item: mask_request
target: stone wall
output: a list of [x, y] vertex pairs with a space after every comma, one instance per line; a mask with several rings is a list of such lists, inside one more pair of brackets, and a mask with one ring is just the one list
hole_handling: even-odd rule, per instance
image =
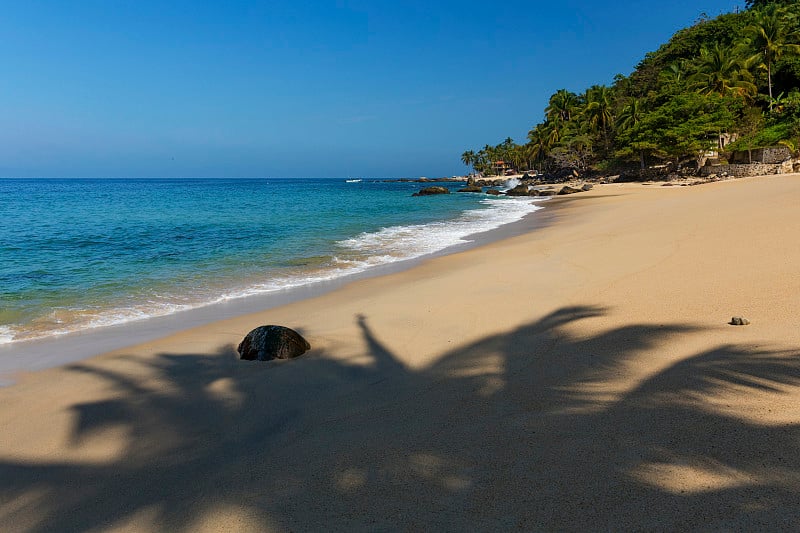
[[776, 147], [764, 148], [761, 161], [762, 163], [771, 164], [780, 164], [792, 157], [792, 152], [787, 146], [778, 146]]
[[[788, 147], [784, 146], [776, 146], [752, 150], [752, 159], [753, 163], [775, 164], [779, 164], [790, 158], [792, 154]], [[742, 163], [746, 164], [751, 160], [747, 150], [732, 152], [730, 160], [733, 163]]]
[[671, 164], [670, 166], [658, 167], [653, 167], [645, 169], [636, 170], [636, 176], [638, 180], [647, 181], [655, 181], [664, 180], [671, 172]]
[[655, 181], [666, 181], [695, 174], [695, 169], [691, 166], [684, 166], [679, 170], [675, 170], [673, 164], [656, 167], [652, 167], [645, 169], [629, 170], [621, 173], [620, 178], [615, 181], [624, 182]]
[[[700, 169], [700, 176], [708, 176], [713, 174], [719, 176], [725, 175], [738, 178], [765, 175], [781, 174], [786, 172], [783, 164], [774, 164], [754, 163], [752, 164], [735, 164], [721, 165], [705, 166]], [[790, 168], [787, 172], [791, 172]]]

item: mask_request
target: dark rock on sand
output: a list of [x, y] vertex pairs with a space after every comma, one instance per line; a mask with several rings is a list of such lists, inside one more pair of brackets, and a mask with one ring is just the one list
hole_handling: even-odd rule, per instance
[[564, 186], [558, 193], [558, 195], [565, 195], [578, 193], [583, 191], [581, 189], [568, 186]]
[[448, 188], [439, 186], [430, 186], [432, 187], [427, 187], [411, 195], [415, 197], [419, 196], [423, 196], [443, 194], [449, 194], [450, 192]]
[[732, 317], [731, 321], [728, 323], [731, 325], [741, 326], [744, 325], [748, 325], [751, 323], [746, 318], [740, 317]]
[[580, 188], [584, 191], [588, 191], [592, 189], [593, 187], [593, 185], [589, 183], [586, 183]]
[[557, 194], [557, 191], [550, 189], [543, 189], [541, 190], [533, 190], [532, 193], [533, 196], [538, 196], [542, 197], [547, 196], [553, 196]]
[[310, 349], [310, 345], [300, 334], [289, 328], [276, 325], [267, 325], [258, 327], [248, 333], [238, 347], [240, 358], [244, 360], [251, 360], [268, 361], [274, 359], [287, 359], [297, 357]]

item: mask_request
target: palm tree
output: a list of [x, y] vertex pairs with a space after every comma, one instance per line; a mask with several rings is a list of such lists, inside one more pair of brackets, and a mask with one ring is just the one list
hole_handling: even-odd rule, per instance
[[688, 62], [684, 59], [679, 59], [669, 64], [661, 73], [661, 80], [668, 85], [678, 85], [686, 80], [688, 69]]
[[517, 145], [509, 136], [505, 140], [496, 147], [500, 158], [507, 162], [513, 162], [513, 153]]
[[608, 130], [609, 125], [613, 123], [613, 117], [612, 92], [610, 88], [604, 85], [595, 85], [588, 89], [585, 95], [586, 105], [584, 112], [591, 128], [595, 131], [599, 131], [603, 136], [605, 148], [607, 154], [609, 149]]
[[699, 63], [695, 72], [689, 79], [691, 87], [704, 94], [716, 93], [722, 96], [739, 96], [749, 99], [757, 93], [757, 88], [752, 81], [752, 76], [749, 71], [750, 61], [744, 59], [732, 49], [716, 43], [712, 48], [703, 47], [700, 51]]
[[557, 143], [562, 139], [562, 128], [559, 121], [546, 121], [543, 126], [541, 132], [543, 136], [542, 139], [548, 151]]
[[754, 21], [744, 29], [748, 34], [748, 42], [757, 52], [754, 58], [758, 59], [762, 67], [766, 68], [771, 112], [773, 95], [772, 90], [772, 69], [775, 62], [785, 54], [800, 55], [800, 45], [796, 44], [800, 39], [800, 33], [792, 24], [793, 18], [785, 9], [773, 4], [754, 12]]
[[485, 157], [487, 169], [494, 169], [494, 163], [499, 159], [500, 159], [497, 147], [491, 146], [487, 144], [481, 151], [485, 154]]
[[533, 170], [534, 168], [533, 162], [538, 159], [540, 152], [540, 147], [535, 143], [531, 141], [522, 146], [523, 154], [526, 162], [527, 170]]
[[515, 144], [510, 152], [510, 158], [514, 165], [514, 167], [517, 171], [521, 170], [522, 166], [526, 159], [525, 154], [525, 148], [523, 145], [519, 145]]
[[486, 151], [486, 147], [478, 151], [475, 155], [473, 162], [473, 166], [477, 172], [484, 173], [489, 169], [490, 161], [489, 155]]
[[[632, 97], [624, 107], [617, 118], [617, 128], [623, 132], [636, 127], [642, 120], [644, 116], [644, 100]], [[645, 150], [639, 150], [640, 160], [640, 165], [641, 169], [645, 169], [646, 165], [645, 158]]]
[[470, 167], [474, 164], [476, 160], [476, 156], [475, 151], [469, 150], [464, 152], [461, 156], [461, 160], [465, 166]]
[[574, 109], [577, 105], [578, 101], [575, 94], [564, 89], [560, 89], [551, 96], [548, 107], [544, 110], [549, 121], [559, 121], [566, 122], [571, 120]]
[[619, 129], [626, 130], [636, 126], [641, 120], [644, 114], [643, 102], [640, 98], [631, 97], [626, 105], [625, 105], [617, 118], [617, 125]]
[[545, 124], [539, 124], [530, 131], [528, 135], [530, 148], [529, 157], [533, 160], [543, 160], [549, 151], [552, 145], [550, 135]]

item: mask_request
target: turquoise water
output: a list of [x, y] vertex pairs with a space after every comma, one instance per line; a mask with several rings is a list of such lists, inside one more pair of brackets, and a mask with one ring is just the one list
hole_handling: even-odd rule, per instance
[[459, 194], [414, 198], [410, 194], [425, 185], [413, 183], [319, 179], [0, 179], [0, 343], [52, 336], [173, 313], [221, 301], [288, 289], [360, 272], [374, 266], [426, 255], [463, 242], [466, 236], [512, 222], [537, 209], [529, 199], [497, 198], [476, 194]]

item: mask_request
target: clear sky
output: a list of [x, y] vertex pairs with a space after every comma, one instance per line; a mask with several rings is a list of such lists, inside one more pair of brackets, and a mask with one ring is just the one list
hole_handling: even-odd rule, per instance
[[743, 6], [744, 0], [598, 1], [584, 0], [528, 1], [316, 1], [225, 1], [7, 0], [0, 3], [0, 176], [128, 177], [133, 176], [196, 177], [374, 177], [439, 176], [465, 172], [458, 158], [464, 150], [497, 143], [509, 136], [522, 143], [531, 127], [540, 120], [550, 94], [562, 87], [578, 92], [595, 83], [611, 83], [616, 73], [629, 74], [647, 51], [654, 50], [679, 28], [692, 24], [703, 11], [711, 16]]

